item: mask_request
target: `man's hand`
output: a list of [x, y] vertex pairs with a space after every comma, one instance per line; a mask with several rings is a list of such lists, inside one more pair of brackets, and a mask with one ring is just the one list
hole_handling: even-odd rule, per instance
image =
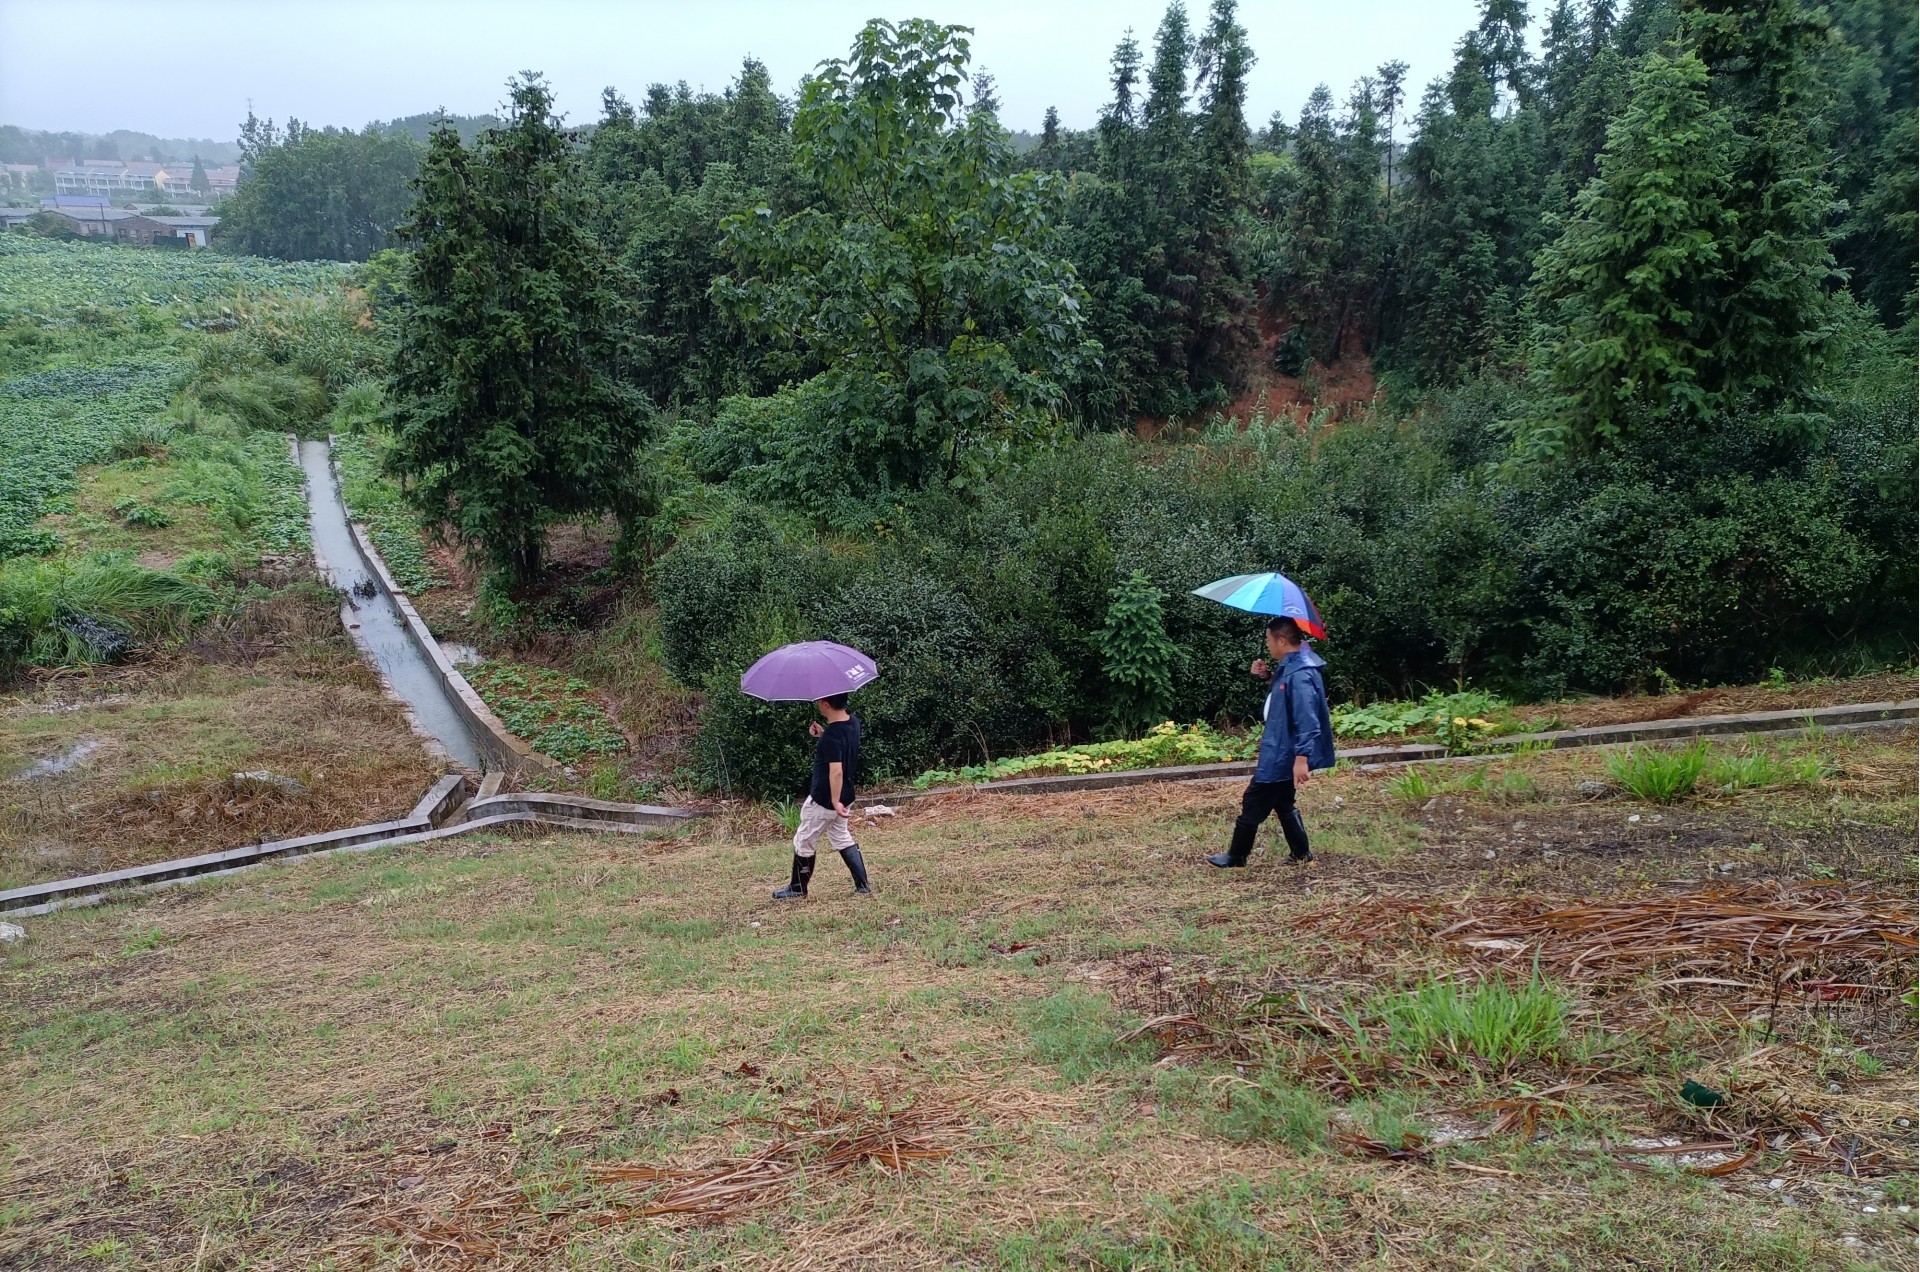
[[822, 736], [824, 730], [822, 724], [817, 720], [809, 723], [808, 730], [810, 736], [817, 739]]
[[836, 813], [843, 819], [850, 817], [850, 809], [836, 799], [834, 805]]
[[1293, 771], [1293, 780], [1296, 787], [1306, 785], [1310, 779], [1310, 771], [1308, 759], [1304, 756], [1295, 756]]
[[1262, 679], [1268, 678], [1270, 671], [1269, 665], [1265, 659], [1257, 658], [1250, 664], [1250, 672], [1254, 677]]

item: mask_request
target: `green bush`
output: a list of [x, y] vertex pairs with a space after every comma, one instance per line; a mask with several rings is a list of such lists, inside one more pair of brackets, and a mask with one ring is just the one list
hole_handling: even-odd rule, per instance
[[[1498, 700], [1637, 687], [1662, 669], [1684, 683], [1731, 682], [1878, 649], [1894, 659], [1911, 649], [1915, 624], [1914, 409], [1889, 397], [1840, 407], [1824, 443], [1788, 451], [1764, 418], [1730, 413], [1706, 438], [1651, 440], [1635, 452], [1571, 458], [1549, 471], [1500, 471], [1496, 429], [1515, 397], [1475, 384], [1441, 397], [1415, 421], [1358, 418], [1317, 434], [1261, 423], [1149, 443], [1103, 434], [1029, 455], [966, 495], [939, 489], [895, 500], [853, 536], [822, 535], [820, 513], [725, 469], [773, 462], [750, 426], [764, 406], [736, 407], [696, 470], [713, 483], [697, 524], [658, 563], [653, 581], [668, 669], [685, 685], [709, 687], [705, 771], [724, 750], [733, 787], [763, 790], [751, 709], [726, 702], [732, 676], [780, 641], [824, 637], [858, 645], [881, 660], [882, 679], [860, 697], [876, 768], [898, 775], [967, 766], [1094, 736], [1126, 709], [1100, 645], [1115, 587], [1138, 572], [1159, 595], [1173, 717], [1221, 723], [1258, 721], [1264, 687], [1245, 668], [1262, 651], [1259, 619], [1188, 595], [1191, 588], [1232, 573], [1280, 567], [1312, 593], [1329, 623], [1327, 682], [1333, 702], [1362, 696], [1376, 705], [1336, 715], [1336, 730], [1363, 737], [1434, 728], [1458, 750], [1497, 730], [1476, 725]], [[1471, 681], [1485, 689], [1419, 698], [1419, 686]], [[1837, 651], [1825, 631], [1853, 631], [1856, 648]]]

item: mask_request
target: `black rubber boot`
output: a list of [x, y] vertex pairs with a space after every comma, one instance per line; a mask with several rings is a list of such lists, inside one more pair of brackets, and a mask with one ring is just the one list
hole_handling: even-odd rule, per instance
[[774, 891], [772, 895], [776, 899], [804, 899], [808, 893], [808, 883], [815, 868], [815, 858], [811, 856], [803, 857], [796, 854], [793, 859], [791, 878], [788, 886]]
[[1303, 820], [1297, 808], [1285, 810], [1280, 817], [1282, 829], [1290, 850], [1289, 861], [1301, 863], [1314, 861]]
[[1210, 865], [1221, 868], [1237, 868], [1245, 866], [1250, 856], [1257, 832], [1257, 826], [1249, 827], [1237, 820], [1227, 853], [1211, 855], [1205, 858]]
[[840, 856], [847, 866], [853, 881], [855, 894], [871, 894], [863, 858], [857, 842], [848, 848], [840, 851]]

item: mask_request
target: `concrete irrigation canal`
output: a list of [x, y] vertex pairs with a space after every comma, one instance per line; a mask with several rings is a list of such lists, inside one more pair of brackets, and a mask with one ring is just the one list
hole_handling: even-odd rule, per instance
[[347, 606], [342, 616], [357, 644], [377, 668], [394, 694], [404, 702], [417, 726], [436, 740], [456, 762], [477, 773], [487, 767], [480, 747], [436, 667], [405, 622], [393, 598], [379, 584], [353, 536], [333, 472], [329, 442], [322, 440], [303, 440], [298, 443], [299, 459], [305, 473], [312, 541], [316, 564], [323, 577], [346, 596]]

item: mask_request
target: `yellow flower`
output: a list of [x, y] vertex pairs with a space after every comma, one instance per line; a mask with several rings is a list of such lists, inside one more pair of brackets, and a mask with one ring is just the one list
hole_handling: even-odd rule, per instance
[[1452, 722], [1455, 727], [1464, 727], [1468, 724], [1468, 720], [1463, 717], [1454, 717]]

